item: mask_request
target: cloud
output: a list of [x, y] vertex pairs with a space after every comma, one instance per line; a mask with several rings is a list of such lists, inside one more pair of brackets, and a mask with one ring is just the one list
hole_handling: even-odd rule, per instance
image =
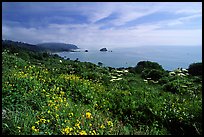
[[[128, 47], [146, 45], [197, 45], [201, 44], [202, 40], [202, 30], [198, 29], [199, 30], [157, 30], [154, 25], [145, 26], [141, 26], [136, 28], [128, 29], [124, 29], [100, 30], [97, 26], [79, 25], [75, 25], [71, 26], [67, 25], [53, 25], [43, 29], [30, 28], [26, 28], [14, 27], [16, 28], [3, 27], [3, 32], [8, 35], [3, 35], [5, 39], [9, 35], [10, 38], [13, 38], [13, 40], [17, 40], [34, 43], [47, 42], [61, 42], [72, 43], [76, 44], [81, 48], [101, 47], [105, 46], [110, 48], [123, 47]], [[74, 29], [71, 28], [74, 27]]]
[[[70, 3], [13, 3], [3, 3], [2, 30], [2, 35], [4, 39], [10, 39], [35, 44], [43, 42], [62, 42], [75, 44], [82, 48], [96, 48], [105, 46], [111, 48], [128, 46], [127, 47], [146, 45], [202, 45], [202, 25], [198, 26], [193, 23], [195, 19], [202, 19], [202, 8], [202, 4], [186, 3], [149, 3], [111, 3], [98, 2], [92, 3], [91, 2], [85, 3], [76, 3], [72, 2]], [[168, 15], [175, 16], [175, 18], [162, 18], [160, 13], [169, 13], [164, 15]], [[142, 23], [138, 24], [133, 22], [143, 18], [145, 18]], [[147, 18], [151, 16], [155, 18], [154, 22]], [[12, 7], [15, 8], [10, 11], [7, 9]], [[128, 25], [132, 20], [132, 25], [128, 27]], [[192, 26], [189, 30], [189, 25]], [[199, 24], [202, 24], [201, 20]]]

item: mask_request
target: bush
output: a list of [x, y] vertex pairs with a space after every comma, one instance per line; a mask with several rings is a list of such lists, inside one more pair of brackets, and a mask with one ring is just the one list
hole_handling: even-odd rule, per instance
[[194, 63], [190, 64], [188, 70], [189, 74], [193, 75], [194, 76], [202, 76], [202, 62], [198, 63]]
[[49, 54], [45, 52], [44, 51], [43, 56], [44, 58], [48, 58], [49, 56]]
[[155, 62], [147, 61], [142, 61], [138, 62], [138, 63], [135, 68], [135, 72], [137, 73], [141, 73], [144, 69], [151, 69], [162, 70], [163, 72], [164, 68], [163, 70], [162, 66]]
[[156, 80], [156, 81], [163, 77], [165, 73], [164, 72], [164, 71], [153, 69], [146, 69], [142, 72], [142, 76], [141, 74], [142, 78], [151, 78], [152, 80]]

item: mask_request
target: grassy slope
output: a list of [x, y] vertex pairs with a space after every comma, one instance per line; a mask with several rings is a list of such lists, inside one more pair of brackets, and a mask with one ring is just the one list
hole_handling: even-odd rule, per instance
[[[2, 66], [3, 71], [2, 74], [2, 108], [5, 112], [3, 119], [3, 134], [92, 134], [171, 134], [202, 134], [201, 124], [202, 98], [201, 94], [193, 96], [174, 94], [169, 92], [165, 92], [160, 84], [148, 83], [144, 82], [140, 75], [126, 72], [119, 72], [114, 69], [103, 68], [90, 63], [84, 63], [65, 60], [55, 57], [46, 57], [41, 60], [21, 58], [16, 55], [4, 51], [2, 54], [3, 59]], [[123, 79], [111, 81], [114, 77]], [[192, 83], [196, 86], [201, 84]]]

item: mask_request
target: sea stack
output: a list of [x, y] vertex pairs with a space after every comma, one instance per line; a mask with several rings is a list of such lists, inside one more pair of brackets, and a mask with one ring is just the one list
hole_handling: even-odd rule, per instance
[[100, 51], [109, 51], [105, 48], [101, 48], [103, 49], [100, 49]]

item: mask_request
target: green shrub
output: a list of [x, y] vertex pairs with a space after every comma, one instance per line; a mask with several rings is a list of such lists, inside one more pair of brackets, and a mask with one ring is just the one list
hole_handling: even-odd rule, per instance
[[147, 61], [142, 61], [138, 62], [138, 63], [135, 68], [135, 72], [137, 73], [141, 73], [144, 69], [153, 69], [160, 70], [164, 70], [162, 67], [162, 66], [155, 62]]
[[200, 63], [196, 63], [190, 64], [188, 70], [189, 74], [190, 74], [194, 76], [202, 76], [202, 62]]
[[141, 77], [144, 78], [151, 78], [152, 80], [156, 80], [156, 81], [163, 77], [165, 73], [164, 72], [164, 71], [153, 69], [146, 69], [142, 71]]
[[165, 82], [167, 83], [163, 85], [163, 89], [166, 91], [167, 91], [178, 94], [182, 95], [186, 94], [185, 95], [189, 94], [187, 95], [193, 95], [193, 96], [201, 93], [202, 91], [202, 86], [200, 84], [202, 83], [198, 84], [195, 84], [194, 79], [185, 78], [177, 76], [172, 79], [172, 78]]

